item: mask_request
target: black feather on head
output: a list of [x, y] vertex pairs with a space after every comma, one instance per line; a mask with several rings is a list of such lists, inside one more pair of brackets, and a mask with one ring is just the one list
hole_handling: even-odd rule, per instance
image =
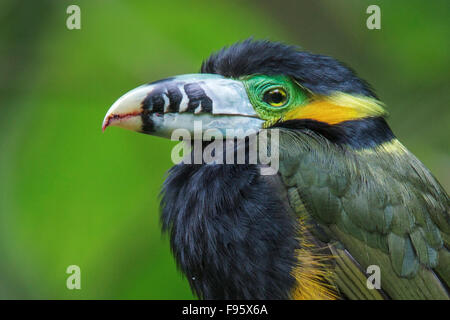
[[251, 39], [236, 43], [213, 54], [202, 64], [201, 72], [219, 74], [224, 76], [237, 78], [246, 75], [259, 74], [274, 75], [279, 74], [290, 76], [307, 89], [314, 93], [327, 95], [335, 91], [353, 94], [358, 94], [376, 98], [375, 94], [368, 83], [356, 76], [354, 71], [342, 63], [328, 56], [309, 53], [304, 51], [300, 51], [298, 47], [287, 45], [277, 42], [272, 42], [265, 40], [255, 40]]

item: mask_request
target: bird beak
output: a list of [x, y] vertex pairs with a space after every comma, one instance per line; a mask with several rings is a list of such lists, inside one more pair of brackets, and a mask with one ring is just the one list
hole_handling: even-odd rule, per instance
[[130, 91], [118, 99], [107, 112], [103, 122], [103, 130], [110, 126], [116, 126], [152, 135], [170, 138], [173, 131], [177, 129], [185, 129], [194, 134], [195, 122], [199, 121], [203, 132], [209, 129], [218, 129], [225, 137], [228, 129], [241, 129], [245, 131], [252, 129], [256, 131], [262, 128], [264, 121], [259, 118], [250, 102], [245, 88], [242, 82], [226, 78], [219, 75], [209, 74], [191, 74], [174, 77], [144, 85]]

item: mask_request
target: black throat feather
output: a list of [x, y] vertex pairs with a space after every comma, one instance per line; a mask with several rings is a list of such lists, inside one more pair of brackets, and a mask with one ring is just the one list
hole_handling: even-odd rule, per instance
[[299, 246], [297, 218], [287, 206], [287, 202], [277, 186], [268, 182], [266, 176], [261, 176], [258, 165], [243, 164], [239, 165], [202, 164], [198, 165], [178, 164], [171, 169], [163, 186], [161, 203], [162, 211], [161, 217], [163, 230], [169, 233], [172, 250], [179, 268], [186, 276], [195, 294], [201, 299], [288, 299], [296, 281], [291, 272], [297, 264], [296, 252]]

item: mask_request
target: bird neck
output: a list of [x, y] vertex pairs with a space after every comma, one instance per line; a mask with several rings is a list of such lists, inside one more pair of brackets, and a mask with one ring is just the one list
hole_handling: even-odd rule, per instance
[[161, 218], [163, 230], [169, 232], [171, 247], [179, 267], [186, 276], [193, 290], [199, 298], [210, 299], [289, 299], [296, 282], [293, 272], [298, 260], [296, 252], [299, 248], [298, 233], [298, 219], [287, 209], [285, 200], [276, 186], [264, 180], [257, 165], [189, 165], [179, 164], [171, 169], [163, 187], [162, 208]]

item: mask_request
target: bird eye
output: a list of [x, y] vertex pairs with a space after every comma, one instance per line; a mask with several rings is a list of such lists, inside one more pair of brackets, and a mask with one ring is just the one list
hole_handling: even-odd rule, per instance
[[286, 103], [287, 99], [287, 93], [281, 88], [277, 88], [269, 90], [268, 91], [264, 93], [263, 100], [265, 102], [271, 106], [276, 107], [280, 107], [284, 105]]

